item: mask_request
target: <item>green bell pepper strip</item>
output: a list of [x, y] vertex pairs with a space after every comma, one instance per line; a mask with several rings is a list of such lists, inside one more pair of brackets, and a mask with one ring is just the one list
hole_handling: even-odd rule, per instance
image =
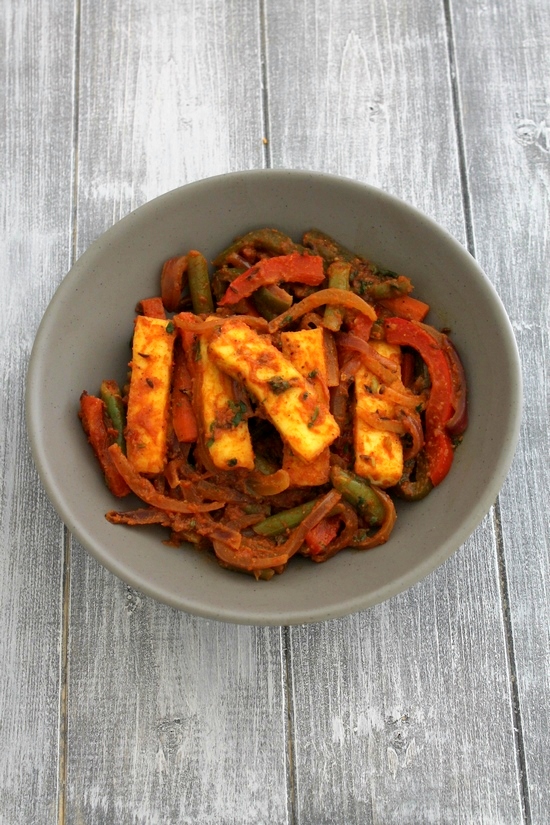
[[320, 230], [313, 229], [306, 232], [303, 236], [303, 244], [314, 251], [318, 255], [322, 257], [329, 264], [336, 261], [342, 261], [350, 263], [357, 263], [361, 261], [361, 258], [328, 235]]
[[207, 261], [201, 253], [195, 250], [188, 252], [188, 283], [192, 301], [193, 309], [196, 314], [214, 313], [214, 307], [208, 269]]
[[[288, 300], [284, 298], [281, 294], [276, 294], [268, 289], [267, 287], [263, 286], [253, 293], [252, 299], [255, 306], [258, 311], [266, 320], [270, 321], [288, 309], [292, 305], [293, 299], [291, 295], [288, 295]], [[281, 293], [284, 291], [280, 290]]]
[[267, 252], [270, 255], [275, 256], [286, 255], [292, 252], [304, 252], [304, 247], [293, 242], [291, 238], [278, 230], [266, 228], [252, 231], [237, 239], [214, 259], [213, 263], [215, 267], [219, 267], [223, 265], [232, 254], [238, 254], [245, 248], [250, 247]]
[[430, 375], [431, 389], [425, 412], [425, 442], [424, 449], [428, 463], [428, 475], [434, 487], [440, 484], [448, 473], [452, 464], [454, 454], [452, 441], [445, 426], [453, 414], [453, 383], [448, 361], [442, 348], [430, 333], [416, 322], [396, 317], [384, 320], [386, 339], [388, 343], [403, 346], [409, 346], [418, 352], [427, 366]]
[[276, 536], [284, 533], [288, 530], [297, 527], [310, 512], [311, 512], [320, 499], [316, 499], [294, 507], [271, 516], [251, 528], [258, 534], [266, 536]]
[[367, 481], [359, 476], [345, 470], [337, 465], [333, 465], [330, 472], [331, 481], [336, 490], [341, 493], [344, 499], [353, 506], [361, 517], [372, 527], [382, 524], [385, 514], [384, 506]]

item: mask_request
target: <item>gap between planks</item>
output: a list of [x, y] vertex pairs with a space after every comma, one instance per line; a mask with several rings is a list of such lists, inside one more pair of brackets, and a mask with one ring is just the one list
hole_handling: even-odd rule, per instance
[[63, 567], [62, 598], [62, 629], [60, 659], [60, 682], [59, 715], [58, 771], [57, 825], [65, 825], [66, 817], [67, 754], [68, 702], [68, 662], [70, 607], [70, 563], [71, 539], [68, 529], [63, 527], [63, 548], [64, 552]]
[[[68, 529], [65, 525], [63, 531], [63, 548], [64, 552], [63, 565], [62, 598], [62, 632], [60, 658], [59, 738], [58, 747], [58, 784], [57, 807], [57, 825], [65, 825], [67, 804], [68, 746], [68, 718], [69, 686], [68, 682], [70, 623], [71, 547], [71, 536]], [[74, 21], [73, 34], [74, 52], [72, 97], [73, 101], [72, 142], [71, 172], [72, 186], [71, 224], [69, 228], [70, 246], [70, 268], [75, 263], [77, 255], [77, 201], [78, 179], [78, 153], [80, 70], [81, 13], [81, 0], [74, 0]]]
[[[492, 518], [496, 541], [501, 609], [508, 663], [509, 694], [511, 699], [513, 724], [524, 824], [528, 825], [532, 823], [529, 789], [527, 780], [524, 737], [517, 682], [517, 672], [512, 624], [510, 614], [508, 581], [500, 516], [500, 500], [497, 496], [493, 509]], [[456, 136], [467, 247], [471, 255], [475, 258], [476, 254], [471, 202], [468, 181], [465, 144], [457, 69], [455, 43], [451, 8], [452, 0], [442, 0], [445, 20], [452, 97]]]

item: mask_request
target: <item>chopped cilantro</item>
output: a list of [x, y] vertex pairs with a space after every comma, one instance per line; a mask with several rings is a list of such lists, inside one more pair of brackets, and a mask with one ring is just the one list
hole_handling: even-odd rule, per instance
[[167, 333], [171, 333], [170, 334], [174, 332], [175, 327], [172, 321], [169, 321], [165, 328]]
[[268, 384], [273, 393], [277, 394], [275, 395], [281, 394], [290, 388], [291, 386], [290, 382], [284, 379], [280, 376], [276, 376], [268, 380]]
[[247, 409], [246, 405], [244, 401], [235, 402], [231, 400], [228, 400], [228, 405], [235, 414], [231, 422], [231, 427], [236, 427], [240, 424], [244, 417], [246, 413]]
[[312, 428], [319, 415], [320, 411], [318, 405], [314, 410], [309, 422], [307, 423], [308, 428]]

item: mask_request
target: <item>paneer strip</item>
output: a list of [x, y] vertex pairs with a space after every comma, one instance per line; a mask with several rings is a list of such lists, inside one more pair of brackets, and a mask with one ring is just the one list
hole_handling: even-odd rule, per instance
[[212, 337], [209, 346], [209, 352], [222, 371], [244, 383], [248, 391], [263, 407], [265, 412], [293, 452], [306, 461], [313, 461], [330, 445], [339, 434], [339, 428], [327, 405], [317, 399], [312, 382], [301, 374], [268, 339], [257, 334], [241, 320], [228, 320]]
[[167, 445], [173, 348], [175, 339], [175, 328], [171, 321], [144, 316], [137, 316], [135, 324], [132, 353], [130, 386], [127, 413], [127, 423], [125, 433], [128, 459], [137, 472], [147, 474], [157, 474], [164, 469]]
[[196, 390], [199, 396], [198, 401], [206, 447], [213, 463], [218, 469], [227, 470], [241, 468], [254, 470], [254, 454], [247, 421], [244, 415], [246, 408], [244, 402], [237, 400], [231, 378], [220, 370], [210, 355], [208, 348], [209, 334], [203, 334], [198, 337], [198, 358], [195, 362]]
[[[327, 382], [327, 362], [324, 341], [324, 330], [320, 328], [281, 333], [282, 350], [283, 354], [303, 376], [311, 381], [317, 401], [329, 405], [329, 396]], [[288, 472], [291, 486], [313, 486], [325, 484], [329, 481], [330, 463], [330, 451], [328, 446], [311, 462], [306, 461], [292, 451], [286, 442], [283, 453], [283, 469]]]
[[[390, 487], [398, 483], [403, 474], [403, 452], [402, 443], [397, 433], [381, 430], [374, 427], [365, 420], [366, 416], [377, 414], [382, 418], [394, 419], [395, 415], [395, 405], [378, 394], [380, 380], [362, 365], [357, 371], [355, 378], [355, 394], [356, 398], [354, 427], [355, 469], [356, 474], [369, 479], [372, 484], [384, 488]], [[379, 341], [371, 341], [370, 344], [383, 356], [400, 363], [401, 357], [400, 347]]]

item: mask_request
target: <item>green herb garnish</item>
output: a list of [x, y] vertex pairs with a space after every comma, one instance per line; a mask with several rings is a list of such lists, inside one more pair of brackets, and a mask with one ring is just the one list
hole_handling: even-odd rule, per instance
[[281, 394], [290, 388], [291, 386], [290, 382], [284, 379], [280, 376], [276, 376], [268, 380], [269, 387], [275, 395]]

